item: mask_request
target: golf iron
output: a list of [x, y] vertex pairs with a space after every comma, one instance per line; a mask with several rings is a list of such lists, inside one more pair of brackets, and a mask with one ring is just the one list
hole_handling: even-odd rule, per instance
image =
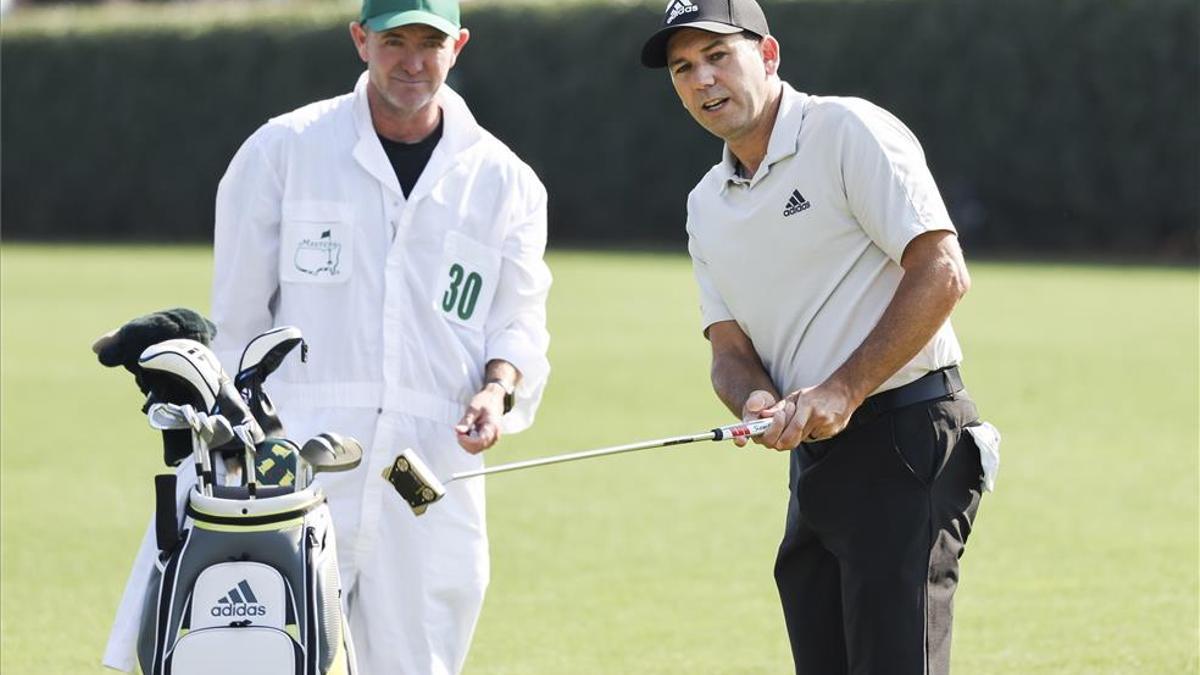
[[446, 484], [456, 480], [622, 453], [691, 443], [701, 441], [722, 441], [741, 437], [748, 438], [764, 433], [773, 421], [769, 418], [739, 423], [715, 428], [705, 432], [583, 451], [503, 464], [476, 470], [455, 473], [443, 481], [438, 479], [412, 448], [404, 449], [383, 472], [383, 477], [410, 506], [416, 515], [422, 515], [427, 507], [444, 496]]

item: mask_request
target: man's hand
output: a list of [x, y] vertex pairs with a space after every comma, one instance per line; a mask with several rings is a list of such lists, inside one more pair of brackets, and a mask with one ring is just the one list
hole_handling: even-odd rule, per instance
[[[821, 385], [796, 391], [770, 406], [757, 409], [757, 417], [773, 417], [774, 421], [769, 429], [755, 440], [766, 447], [782, 451], [792, 450], [802, 442], [823, 440], [833, 437], [845, 428], [852, 414], [861, 404], [861, 400], [854, 396], [846, 389], [831, 381], [827, 381]], [[746, 403], [747, 414], [767, 399], [761, 396], [764, 392], [754, 392]]]
[[[741, 418], [744, 422], [752, 421], [773, 416], [776, 412], [776, 396], [770, 392], [763, 390], [754, 390], [749, 396], [743, 406]], [[736, 437], [732, 440], [739, 447], [744, 447], [749, 440], [745, 437]], [[765, 434], [752, 438], [755, 443], [766, 445], [762, 439]], [[777, 425], [772, 424], [772, 430]]]
[[498, 383], [489, 383], [473, 396], [464, 415], [454, 428], [459, 445], [471, 454], [477, 454], [493, 446], [499, 439], [501, 435], [500, 421], [503, 414], [504, 389]]

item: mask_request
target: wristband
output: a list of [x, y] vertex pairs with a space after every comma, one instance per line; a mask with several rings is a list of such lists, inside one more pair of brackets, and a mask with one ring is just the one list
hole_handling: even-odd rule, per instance
[[514, 406], [514, 401], [515, 387], [511, 384], [499, 378], [492, 378], [485, 381], [484, 386], [491, 384], [497, 384], [504, 390], [503, 407], [503, 413], [506, 414], [510, 412]]

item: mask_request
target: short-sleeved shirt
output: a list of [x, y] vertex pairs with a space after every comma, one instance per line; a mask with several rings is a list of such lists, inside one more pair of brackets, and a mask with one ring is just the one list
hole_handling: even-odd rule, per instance
[[[722, 162], [712, 168], [688, 196], [689, 250], [699, 288], [704, 330], [716, 322], [734, 319], [751, 340], [775, 386], [784, 394], [823, 382], [861, 345], [892, 299], [902, 277], [901, 258], [910, 240], [927, 231], [955, 230], [915, 137], [895, 116], [863, 99], [805, 95], [783, 83], [783, 94], [764, 160], [751, 180], [738, 176], [736, 160], [726, 146]], [[930, 371], [959, 363], [962, 352], [948, 320], [924, 348], [876, 391], [900, 387]]]

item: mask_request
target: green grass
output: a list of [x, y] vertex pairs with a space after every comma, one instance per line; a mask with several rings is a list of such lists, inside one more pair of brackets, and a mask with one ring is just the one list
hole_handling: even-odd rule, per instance
[[[1005, 435], [998, 491], [986, 497], [964, 562], [957, 608], [954, 666], [959, 673], [1195, 673], [1198, 666], [1198, 303], [1196, 270], [980, 263], [973, 265], [974, 289], [955, 316], [967, 356], [964, 375], [983, 412]], [[589, 673], [787, 673], [790, 660], [770, 571], [786, 498], [784, 456], [708, 443], [489, 478], [493, 579], [467, 669], [469, 675]], [[0, 609], [0, 672], [9, 673], [102, 673], [97, 664], [132, 554], [150, 512], [152, 475], [159, 470], [156, 438], [138, 412], [139, 397], [127, 373], [99, 367], [87, 347], [93, 337], [133, 315], [168, 306], [208, 307], [209, 254], [198, 248], [80, 248], [7, 245], [0, 253], [0, 533], [3, 537]], [[698, 333], [696, 300], [685, 256], [555, 252], [548, 259], [557, 277], [550, 308], [554, 375], [536, 426], [490, 451], [495, 462], [688, 432], [726, 419], [707, 386], [707, 346]]]

